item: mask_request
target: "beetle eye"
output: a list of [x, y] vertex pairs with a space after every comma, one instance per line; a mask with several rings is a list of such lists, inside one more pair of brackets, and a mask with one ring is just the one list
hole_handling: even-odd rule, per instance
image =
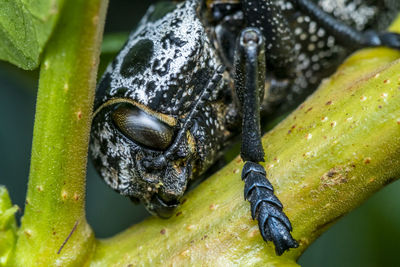
[[160, 150], [164, 150], [170, 145], [173, 135], [173, 129], [168, 125], [135, 106], [128, 104], [119, 104], [112, 114], [112, 118], [117, 127], [122, 131], [122, 133], [135, 142], [153, 149]]

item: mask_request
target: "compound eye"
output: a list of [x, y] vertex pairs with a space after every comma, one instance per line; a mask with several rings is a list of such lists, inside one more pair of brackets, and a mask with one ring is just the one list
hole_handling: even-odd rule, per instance
[[135, 106], [130, 104], [119, 104], [112, 113], [112, 118], [117, 127], [121, 130], [124, 135], [138, 144], [140, 144], [156, 150], [164, 150], [171, 144], [174, 133], [172, 127], [166, 124], [155, 117], [147, 113]]

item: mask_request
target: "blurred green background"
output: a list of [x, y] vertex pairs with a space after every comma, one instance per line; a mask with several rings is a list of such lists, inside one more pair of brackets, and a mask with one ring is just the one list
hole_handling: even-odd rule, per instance
[[[359, 208], [343, 218], [315, 242], [311, 246], [300, 259], [299, 263], [304, 266], [400, 266], [398, 258], [400, 234], [400, 182], [396, 182], [378, 193]], [[37, 85], [38, 81], [38, 72], [25, 72], [2, 61], [0, 68], [0, 184], [5, 184], [11, 195], [13, 202], [23, 209], [27, 186]], [[142, 206], [133, 204], [126, 198], [119, 195], [105, 185], [97, 174], [89, 160], [88, 166], [87, 189], [87, 219], [95, 231], [97, 237], [108, 237], [143, 219], [149, 215]], [[143, 15], [148, 5], [154, 1], [112, 0], [110, 4], [106, 25], [106, 33], [115, 32], [129, 32]]]

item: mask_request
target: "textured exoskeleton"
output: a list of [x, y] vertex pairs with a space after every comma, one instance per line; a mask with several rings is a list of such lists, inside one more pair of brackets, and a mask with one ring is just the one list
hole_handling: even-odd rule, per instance
[[[331, 73], [348, 53], [357, 48], [382, 45], [400, 49], [399, 35], [375, 31], [361, 32], [373, 25], [385, 28], [389, 21], [388, 10], [400, 9], [398, 1], [289, 0], [217, 0], [204, 2], [200, 0], [188, 0], [180, 3], [164, 3], [151, 7], [116, 58], [108, 67], [98, 87], [95, 103], [90, 149], [95, 165], [103, 179], [115, 190], [133, 200], [142, 202], [151, 213], [164, 217], [169, 217], [185, 192], [189, 183], [207, 170], [221, 155], [224, 147], [242, 129], [242, 142], [241, 157], [246, 162], [241, 176], [245, 184], [245, 198], [250, 201], [252, 217], [257, 218], [263, 239], [274, 242], [277, 254], [298, 246], [290, 233], [292, 228], [289, 220], [283, 212], [283, 206], [274, 193], [273, 187], [266, 178], [266, 172], [263, 166], [264, 152], [261, 144], [260, 113], [273, 114], [291, 107], [311, 92], [322, 79]], [[331, 12], [335, 17], [326, 14]]]

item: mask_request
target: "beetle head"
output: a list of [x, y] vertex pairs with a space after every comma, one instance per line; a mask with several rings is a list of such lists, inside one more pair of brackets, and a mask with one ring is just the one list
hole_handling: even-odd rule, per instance
[[179, 4], [168, 13], [159, 13], [154, 7], [150, 8], [136, 31], [131, 34], [127, 43], [113, 62], [107, 69], [98, 87], [95, 102], [95, 113], [93, 118], [90, 149], [95, 166], [107, 184], [120, 193], [142, 202], [151, 213], [167, 218], [179, 202], [193, 176], [202, 172], [216, 159], [219, 149], [228, 134], [225, 125], [227, 108], [219, 97], [221, 91], [226, 91], [226, 82], [221, 82], [209, 98], [210, 102], [202, 105], [199, 113], [190, 121], [191, 127], [185, 129], [181, 126], [187, 121], [187, 117], [202, 91], [220, 64], [218, 57], [209, 40], [199, 16], [199, 1], [191, 0]]

